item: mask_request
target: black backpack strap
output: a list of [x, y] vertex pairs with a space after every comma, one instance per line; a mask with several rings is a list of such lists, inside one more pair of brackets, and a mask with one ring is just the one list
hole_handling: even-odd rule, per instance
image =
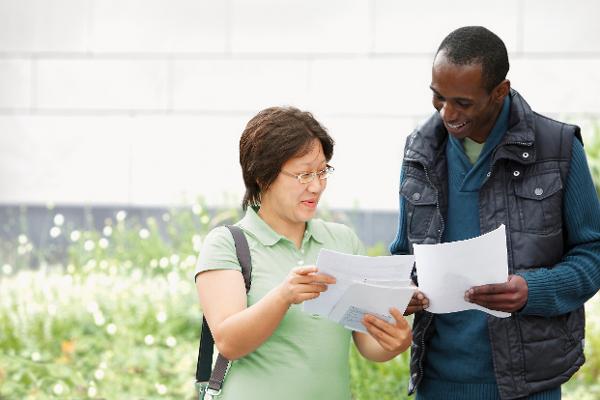
[[[219, 354], [216, 361], [214, 369], [211, 374], [214, 340], [212, 334], [205, 318], [203, 318], [196, 374], [196, 382], [208, 382], [208, 388], [215, 393], [219, 393], [231, 362]], [[226, 225], [233, 237], [235, 245], [237, 257], [241, 267], [247, 293], [251, 285], [251, 271], [252, 269], [250, 252], [247, 240], [241, 228], [233, 225]]]

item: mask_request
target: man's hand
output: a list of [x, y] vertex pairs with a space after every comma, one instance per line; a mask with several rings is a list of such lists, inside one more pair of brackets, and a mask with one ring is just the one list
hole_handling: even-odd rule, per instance
[[404, 313], [405, 316], [407, 316], [426, 309], [429, 305], [429, 301], [427, 297], [421, 292], [417, 290], [413, 295], [408, 306], [407, 307]]
[[473, 287], [468, 290], [465, 294], [465, 300], [493, 310], [508, 312], [515, 312], [521, 309], [526, 305], [528, 298], [528, 285], [524, 278], [518, 275], [510, 275], [506, 283], [496, 284], [491, 284]]

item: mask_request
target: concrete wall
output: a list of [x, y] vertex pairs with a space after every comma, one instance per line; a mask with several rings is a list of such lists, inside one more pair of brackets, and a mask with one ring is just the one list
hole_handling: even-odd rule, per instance
[[0, 204], [32, 204], [159, 205], [184, 204], [202, 194], [209, 204], [238, 203], [243, 189], [237, 158], [237, 141], [246, 121], [258, 110], [270, 105], [289, 104], [313, 111], [338, 142], [332, 163], [337, 169], [324, 201], [331, 207], [394, 210], [397, 204], [398, 174], [404, 140], [416, 123], [432, 111], [429, 86], [431, 57], [441, 39], [455, 27], [472, 24], [484, 25], [503, 37], [511, 56], [510, 80], [537, 111], [583, 124], [589, 133], [590, 121], [600, 117], [600, 2], [593, 0], [508, 0], [500, 3], [470, 0], [409, 2], [394, 0], [220, 0], [0, 0]]

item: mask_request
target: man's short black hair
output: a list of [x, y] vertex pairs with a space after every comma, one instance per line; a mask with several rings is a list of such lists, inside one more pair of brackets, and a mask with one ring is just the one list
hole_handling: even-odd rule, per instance
[[488, 93], [496, 86], [505, 79], [509, 68], [508, 54], [504, 43], [498, 36], [489, 30], [481, 26], [465, 26], [457, 29], [450, 33], [442, 42], [437, 50], [436, 55], [443, 50], [446, 58], [451, 62], [458, 65], [466, 65], [476, 63], [481, 63], [482, 67], [483, 81]]

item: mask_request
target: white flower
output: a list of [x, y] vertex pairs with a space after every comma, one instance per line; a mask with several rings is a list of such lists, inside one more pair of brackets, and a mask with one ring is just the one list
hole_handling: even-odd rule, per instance
[[200, 220], [201, 223], [204, 224], [208, 224], [210, 220], [211, 219], [207, 216], [209, 215], [203, 215]]
[[95, 386], [90, 386], [87, 393], [88, 395], [88, 397], [95, 397], [97, 394], [97, 390]]
[[31, 355], [31, 357], [32, 361], [37, 362], [39, 362], [41, 360], [41, 356], [39, 352], [33, 352]]
[[99, 307], [97, 303], [93, 301], [92, 301], [88, 303], [86, 307], [87, 311], [91, 313], [96, 313], [99, 311]]
[[199, 204], [193, 204], [192, 209], [193, 214], [198, 215], [201, 213], [202, 213], [203, 209], [201, 205]]
[[121, 222], [124, 221], [127, 215], [126, 211], [122, 210], [121, 210], [117, 212], [116, 217], [117, 221]]
[[64, 224], [64, 220], [65, 220], [63, 215], [61, 214], [56, 214], [54, 217], [53, 221], [56, 226], [61, 226]]
[[154, 341], [154, 337], [151, 335], [146, 335], [144, 339], [145, 344], [149, 346], [153, 345], [155, 340]]
[[11, 265], [9, 264], [5, 264], [2, 266], [2, 270], [4, 274], [8, 275], [12, 273], [13, 269]]
[[100, 268], [100, 269], [105, 270], [109, 267], [109, 265], [108, 261], [103, 259], [104, 260], [101, 260], [99, 264]]
[[150, 236], [150, 232], [145, 228], [141, 228], [139, 232], [139, 237], [144, 240], [148, 238]]
[[23, 245], [27, 243], [28, 241], [28, 239], [26, 235], [22, 234], [18, 236], [18, 242]]
[[157, 313], [156, 318], [159, 323], [163, 323], [166, 322], [167, 318], [167, 314], [163, 311], [161, 311]]
[[186, 258], [185, 263], [188, 266], [194, 266], [196, 263], [197, 259], [195, 255], [190, 255]]
[[103, 235], [108, 237], [112, 235], [113, 230], [111, 226], [105, 226], [103, 229]]
[[103, 249], [106, 249], [109, 245], [109, 241], [105, 238], [101, 238], [98, 243], [99, 247]]
[[174, 254], [170, 256], [170, 263], [174, 266], [175, 266], [179, 263], [180, 259], [179, 255], [175, 254]]
[[171, 218], [170, 214], [168, 213], [164, 213], [162, 216], [162, 220], [165, 222], [169, 222]]
[[167, 388], [165, 385], [157, 383], [158, 384], [155, 384], [156, 389], [159, 395], [165, 395], [167, 392]]
[[50, 229], [49, 233], [52, 238], [56, 238], [57, 237], [61, 234], [61, 229], [57, 226], [55, 226]]
[[76, 230], [75, 230], [71, 232], [70, 237], [71, 241], [76, 242], [81, 238], [81, 234], [80, 231]]
[[110, 335], [114, 335], [117, 331], [117, 328], [115, 324], [112, 323], [108, 325], [106, 329], [108, 334]]
[[59, 383], [58, 383], [54, 385], [53, 390], [54, 394], [59, 395], [61, 395], [64, 391], [64, 390], [63, 386]]
[[153, 258], [150, 262], [150, 267], [153, 268], [157, 268], [159, 264], [158, 260], [154, 259]]
[[101, 326], [105, 324], [106, 321], [105, 318], [102, 313], [98, 312], [96, 313], [94, 313], [94, 319], [95, 323], [97, 326]]
[[94, 374], [94, 375], [97, 380], [101, 380], [105, 377], [105, 373], [103, 369], [97, 369]]
[[169, 336], [165, 341], [167, 346], [173, 348], [171, 347], [175, 347], [177, 343], [176, 339], [172, 336]]
[[164, 269], [165, 268], [168, 266], [169, 262], [169, 261], [166, 257], [162, 257], [159, 262], [159, 266]]
[[84, 244], [84, 249], [87, 251], [92, 251], [95, 247], [95, 243], [91, 240], [86, 240]]
[[137, 268], [132, 272], [131, 276], [133, 280], [140, 281], [143, 276], [143, 275], [142, 271], [138, 268]]

